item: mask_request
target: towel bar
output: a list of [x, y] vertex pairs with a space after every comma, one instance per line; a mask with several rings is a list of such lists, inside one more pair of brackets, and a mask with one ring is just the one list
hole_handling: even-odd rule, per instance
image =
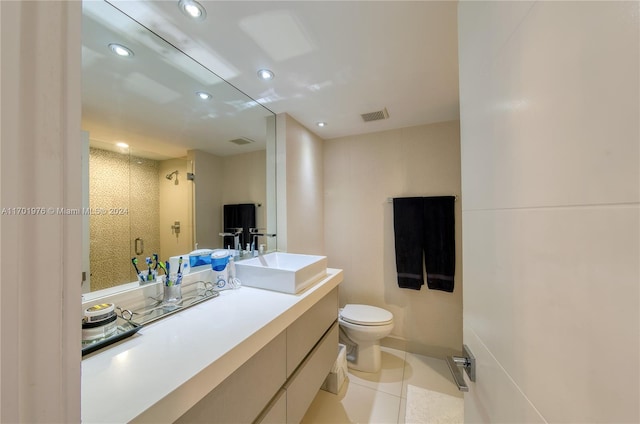
[[[387, 199], [387, 203], [393, 203], [393, 197], [388, 197]], [[454, 197], [454, 201], [457, 201], [457, 195], [450, 195]], [[428, 196], [422, 196], [425, 197], [430, 197]], [[420, 196], [415, 196], [418, 197]]]
[[467, 345], [463, 345], [463, 357], [451, 356], [447, 356], [446, 361], [456, 384], [459, 390], [464, 392], [468, 392], [469, 388], [465, 381], [459, 367], [463, 367], [469, 378], [472, 382], [476, 382], [476, 362], [475, 358], [469, 349]]

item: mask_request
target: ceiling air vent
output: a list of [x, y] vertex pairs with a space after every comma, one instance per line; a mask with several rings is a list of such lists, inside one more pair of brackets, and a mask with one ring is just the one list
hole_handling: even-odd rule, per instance
[[245, 137], [242, 137], [234, 139], [228, 141], [237, 145], [244, 145], [252, 143], [256, 142], [255, 141]]
[[362, 114], [361, 116], [364, 122], [368, 122], [373, 121], [387, 119], [390, 117], [386, 108], [382, 109], [383, 110]]

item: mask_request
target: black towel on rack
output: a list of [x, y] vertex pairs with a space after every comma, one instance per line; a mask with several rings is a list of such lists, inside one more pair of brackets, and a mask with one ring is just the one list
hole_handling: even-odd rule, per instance
[[397, 275], [399, 287], [410, 289], [419, 290], [424, 283], [423, 274], [424, 217], [423, 197], [414, 197], [410, 198], [393, 198], [394, 223], [395, 245]]
[[440, 196], [438, 197], [427, 197], [423, 198], [424, 210], [423, 214], [424, 222], [424, 254], [428, 288], [434, 290], [440, 290], [453, 293], [454, 287], [455, 261], [455, 227], [454, 208], [455, 196]]
[[[244, 248], [246, 243], [251, 243], [249, 228], [256, 228], [256, 209], [255, 204], [236, 204], [232, 205], [224, 205], [223, 210], [224, 232], [228, 231], [233, 228], [244, 228], [240, 238], [241, 248]], [[234, 243], [233, 237], [224, 237], [223, 248], [229, 246], [233, 247]]]
[[455, 239], [454, 196], [442, 196], [438, 197], [425, 197], [393, 198], [395, 246], [398, 287], [419, 290], [424, 283], [423, 269], [426, 269], [428, 289], [453, 292], [454, 286], [455, 260]]

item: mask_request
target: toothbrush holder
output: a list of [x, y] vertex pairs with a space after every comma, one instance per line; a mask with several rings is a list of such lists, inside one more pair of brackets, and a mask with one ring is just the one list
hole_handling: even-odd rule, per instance
[[182, 299], [181, 289], [182, 275], [178, 275], [172, 272], [165, 280], [163, 286], [163, 306], [165, 310], [172, 310], [178, 308], [180, 303]]
[[138, 280], [140, 285], [142, 285], [150, 283], [155, 282], [158, 276], [158, 271], [156, 270], [152, 270], [149, 274], [149, 270], [142, 270], [138, 275]]

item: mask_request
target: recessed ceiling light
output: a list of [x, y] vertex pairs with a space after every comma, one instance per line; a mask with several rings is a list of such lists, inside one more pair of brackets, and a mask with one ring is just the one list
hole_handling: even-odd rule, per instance
[[117, 141], [116, 146], [123, 148], [127, 148], [130, 146], [126, 143], [122, 142], [118, 142]]
[[212, 98], [212, 95], [206, 92], [198, 91], [200, 92], [196, 92], [196, 94], [200, 99], [204, 100], [208, 100]]
[[112, 52], [122, 57], [131, 57], [134, 55], [133, 51], [128, 48], [125, 46], [118, 44], [114, 43], [112, 43], [108, 45]]
[[271, 70], [265, 69], [260, 69], [257, 73], [259, 78], [263, 79], [264, 80], [271, 80], [273, 79], [275, 75], [274, 74]]
[[315, 124], [319, 127], [323, 127], [327, 126], [327, 123], [325, 122], [318, 122]]
[[179, 3], [180, 10], [187, 16], [194, 19], [203, 20], [206, 18], [206, 10], [201, 4], [194, 0], [180, 0]]

